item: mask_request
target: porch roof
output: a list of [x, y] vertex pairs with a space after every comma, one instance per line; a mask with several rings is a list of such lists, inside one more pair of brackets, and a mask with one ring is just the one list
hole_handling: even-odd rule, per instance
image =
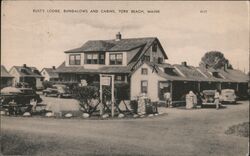
[[83, 67], [85, 66], [73, 67], [67, 67], [65, 66], [65, 62], [63, 62], [56, 70], [55, 72], [60, 73], [95, 73], [99, 74], [104, 73], [129, 73], [131, 72], [129, 67], [125, 66], [105, 66], [101, 67], [98, 69], [87, 69]]

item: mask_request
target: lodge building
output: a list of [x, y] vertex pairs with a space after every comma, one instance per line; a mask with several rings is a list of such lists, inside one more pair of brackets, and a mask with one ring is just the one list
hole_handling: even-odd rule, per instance
[[164, 62], [168, 59], [167, 55], [158, 38], [154, 37], [138, 38], [133, 38], [123, 39], [121, 34], [117, 33], [115, 39], [109, 40], [92, 40], [88, 41], [80, 47], [65, 51], [66, 58], [64, 62], [55, 70], [58, 74], [62, 82], [79, 83], [84, 80], [90, 85], [99, 82], [99, 74], [110, 74], [115, 75], [115, 83], [126, 83], [130, 85], [130, 99], [143, 93], [146, 93], [149, 98], [154, 101], [158, 101], [163, 100], [163, 95], [166, 90], [169, 90], [172, 94], [174, 100], [180, 100], [189, 90], [198, 91], [213, 89], [223, 89], [230, 88], [235, 89], [237, 93], [243, 94], [247, 94], [248, 80], [249, 80], [248, 76], [239, 70], [229, 69], [225, 65], [225, 68], [217, 70], [208, 68], [196, 67], [190, 66], [185, 62], [173, 65]]

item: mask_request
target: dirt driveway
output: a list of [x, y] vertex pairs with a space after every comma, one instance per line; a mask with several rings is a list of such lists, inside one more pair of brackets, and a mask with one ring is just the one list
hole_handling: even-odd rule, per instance
[[[53, 155], [140, 155], [185, 156], [245, 156], [247, 152], [247, 148], [248, 138], [224, 134], [224, 132], [229, 126], [240, 123], [245, 121], [249, 121], [249, 102], [241, 102], [237, 105], [230, 105], [221, 110], [209, 109], [188, 110], [173, 108], [175, 109], [166, 109], [167, 115], [162, 115], [151, 118], [135, 119], [107, 120], [66, 119], [39, 118], [5, 117], [1, 117], [1, 131], [3, 135], [13, 136], [20, 139], [14, 142], [8, 141], [2, 142], [1, 150], [6, 154]], [[18, 141], [23, 145], [16, 145]], [[14, 146], [10, 149], [5, 146]]]

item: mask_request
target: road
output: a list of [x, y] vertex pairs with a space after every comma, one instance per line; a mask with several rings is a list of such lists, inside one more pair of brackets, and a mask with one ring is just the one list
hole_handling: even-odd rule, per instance
[[[25, 142], [22, 148], [14, 142], [2, 142], [2, 151], [6, 154], [53, 155], [136, 155], [183, 156], [246, 156], [247, 150], [248, 138], [231, 135], [227, 135], [224, 133], [227, 128], [232, 125], [244, 122], [249, 121], [249, 103], [245, 101], [235, 105], [228, 105], [226, 108], [218, 110], [212, 109], [203, 109], [189, 110], [174, 108], [165, 109], [166, 114], [161, 115], [150, 118], [130, 119], [99, 120], [83, 119], [60, 119], [36, 117], [31, 118], [17, 117], [1, 117], [1, 129], [2, 135], [11, 135], [21, 138], [22, 142]], [[14, 147], [9, 149], [6, 145]], [[18, 153], [17, 149], [22, 153]]]

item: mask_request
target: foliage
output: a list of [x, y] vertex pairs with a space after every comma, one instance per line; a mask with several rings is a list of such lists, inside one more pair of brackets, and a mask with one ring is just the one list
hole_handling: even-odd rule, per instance
[[227, 134], [233, 134], [239, 136], [245, 137], [249, 137], [249, 122], [245, 122], [237, 125], [234, 125], [228, 128], [225, 132]]
[[202, 58], [200, 64], [200, 66], [202, 66], [210, 68], [219, 69], [223, 68], [225, 64], [228, 64], [228, 68], [231, 69], [232, 69], [232, 65], [230, 63], [229, 65], [229, 60], [224, 57], [224, 54], [218, 51], [209, 51], [211, 52], [207, 52]]
[[42, 84], [44, 88], [44, 89], [49, 88], [53, 87], [51, 86], [54, 85], [54, 83], [50, 81], [43, 81]]
[[[99, 90], [97, 87], [93, 86], [85, 86], [81, 87], [77, 86], [78, 87], [74, 87], [73, 92], [73, 97], [79, 101], [81, 107], [83, 108], [84, 112], [91, 114], [95, 111], [99, 103]], [[93, 104], [93, 100], [95, 99], [98, 100], [98, 102], [97, 104]]]

